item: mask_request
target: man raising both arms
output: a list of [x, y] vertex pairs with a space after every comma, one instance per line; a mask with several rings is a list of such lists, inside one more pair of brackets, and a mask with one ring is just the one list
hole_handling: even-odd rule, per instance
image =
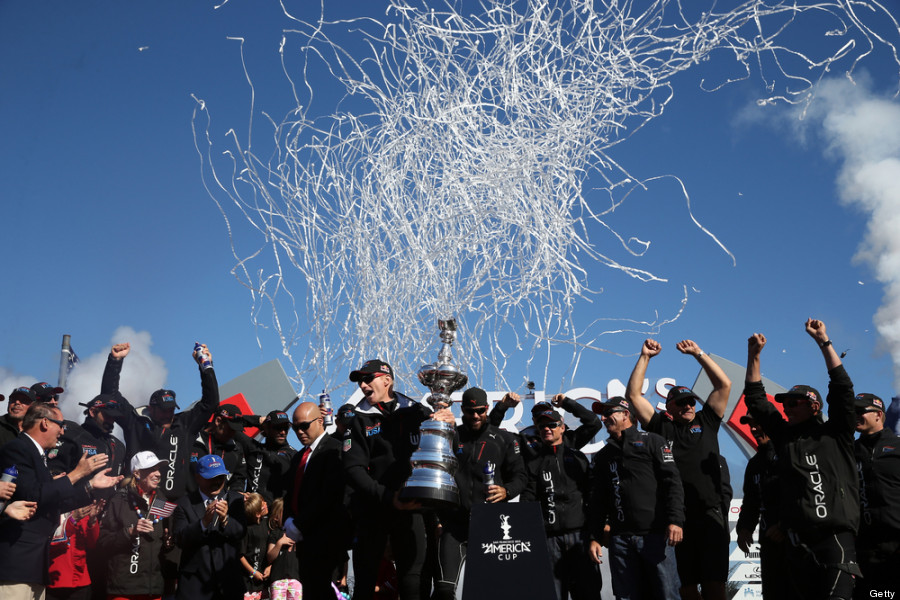
[[682, 340], [675, 345], [681, 353], [695, 357], [714, 386], [701, 410], [694, 410], [699, 397], [686, 386], [673, 386], [668, 392], [665, 412], [657, 413], [652, 404], [641, 394], [649, 360], [660, 353], [661, 345], [650, 338], [643, 343], [640, 356], [628, 382], [626, 396], [644, 430], [663, 436], [671, 448], [684, 486], [685, 518], [682, 543], [676, 546], [677, 567], [681, 583], [681, 599], [700, 600], [701, 596], [697, 586], [701, 586], [703, 600], [724, 600], [728, 566], [729, 535], [726, 517], [722, 511], [722, 481], [719, 446], [717, 437], [730, 392], [731, 382], [722, 369], [692, 340]]

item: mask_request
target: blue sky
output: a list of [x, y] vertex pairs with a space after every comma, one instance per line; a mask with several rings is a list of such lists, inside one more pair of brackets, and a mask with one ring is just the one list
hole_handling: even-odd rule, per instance
[[[251, 108], [238, 42], [226, 38], [241, 37], [255, 93], [256, 149], [265, 155], [264, 111], [279, 117], [292, 108], [277, 52], [282, 30], [293, 26], [277, 3], [231, 0], [217, 9], [214, 2], [133, 2], [53, 3], [42, 1], [0, 3], [0, 161], [3, 165], [4, 259], [0, 369], [5, 395], [17, 383], [56, 379], [61, 335], [70, 334], [80, 357], [104, 356], [119, 327], [131, 327], [152, 358], [144, 371], [151, 390], [164, 385], [192, 398], [200, 393], [190, 352], [195, 339], [210, 345], [222, 381], [282, 355], [276, 338], [252, 325], [250, 296], [230, 272], [235, 264], [222, 216], [204, 188], [191, 125], [197, 97], [204, 100], [211, 116], [210, 132], [217, 151], [225, 150], [229, 128], [245, 135]], [[742, 364], [748, 335], [759, 330], [770, 338], [763, 360], [764, 375], [785, 385], [804, 381], [824, 389], [827, 381], [821, 358], [802, 328], [808, 315], [824, 319], [858, 389], [888, 397], [896, 392], [892, 356], [874, 323], [876, 311], [885, 303], [884, 324], [892, 325], [891, 246], [877, 235], [888, 222], [897, 179], [883, 186], [884, 203], [866, 202], [865, 182], [878, 179], [864, 168], [890, 167], [898, 157], [897, 110], [898, 66], [886, 47], [879, 47], [857, 67], [855, 88], [842, 88], [847, 62], [837, 64], [802, 122], [793, 108], [755, 104], [767, 92], [758, 75], [709, 94], [699, 86], [734, 74], [732, 63], [719, 56], [673, 80], [675, 96], [663, 115], [610, 152], [639, 178], [676, 174], [689, 190], [692, 214], [733, 254], [735, 261], [692, 223], [678, 185], [671, 179], [659, 181], [618, 209], [610, 220], [621, 234], [652, 241], [651, 249], [634, 264], [668, 279], [667, 283], [640, 283], [606, 268], [587, 266], [590, 284], [604, 293], [575, 309], [580, 318], [629, 316], [647, 321], [676, 314], [686, 285], [689, 299], [680, 318], [657, 333], [665, 352], [652, 362], [648, 377], [693, 382], [697, 364], [673, 349], [678, 339], [693, 338], [705, 349]], [[562, 358], [546, 369], [513, 365], [503, 377], [511, 383], [535, 378], [551, 392], [570, 387], [604, 388], [611, 378], [626, 381], [645, 333], [626, 333], [602, 338], [606, 353], [586, 353], [572, 378], [565, 349], [553, 351]], [[873, 255], [889, 264], [880, 281], [871, 262], [853, 260], [860, 245], [875, 239]], [[341, 2], [341, 16], [384, 13], [374, 3]], [[805, 36], [795, 42], [822, 53], [837, 42]], [[300, 18], [314, 19], [319, 8], [299, 5], [292, 8]], [[233, 219], [237, 239], [253, 241], [240, 219]], [[326, 86], [316, 99], [326, 108], [335, 98]], [[346, 384], [331, 394], [338, 403], [353, 390]], [[882, 23], [882, 33], [895, 44], [900, 36]], [[349, 36], [341, 41], [356, 49], [357, 41]], [[314, 393], [322, 382], [305, 381]], [[411, 360], [432, 361], [435, 353]], [[348, 372], [355, 364], [334, 365]]]

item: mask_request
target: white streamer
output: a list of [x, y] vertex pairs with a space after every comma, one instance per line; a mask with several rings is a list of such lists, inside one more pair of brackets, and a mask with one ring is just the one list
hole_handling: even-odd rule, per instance
[[[253, 322], [274, 329], [301, 386], [313, 377], [330, 389], [365, 358], [380, 357], [393, 363], [398, 373], [411, 373], [436, 354], [436, 319], [456, 316], [460, 325], [456, 353], [474, 381], [510, 388], [504, 376], [511, 356], [522, 351], [529, 365], [539, 354], [549, 362], [550, 347], [569, 347], [573, 377], [585, 351], [603, 351], [599, 338], [623, 331], [653, 332], [680, 315], [688, 294], [671, 317], [644, 319], [613, 318], [594, 302], [602, 289], [587, 280], [586, 268], [604, 265], [642, 281], [664, 280], [636, 266], [618, 262], [592, 238], [612, 240], [633, 257], [641, 256], [651, 243], [619, 235], [605, 219], [636, 187], [643, 188], [656, 177], [641, 181], [610, 156], [612, 148], [662, 113], [673, 96], [672, 78], [725, 50], [741, 72], [702, 86], [712, 91], [758, 71], [768, 90], [761, 102], [809, 103], [818, 80], [839, 61], [850, 62], [847, 76], [876, 44], [895, 50], [897, 23], [877, 1], [790, 2], [747, 1], [721, 13], [713, 1], [704, 12], [677, 1], [501, 0], [480, 3], [474, 15], [469, 3], [448, 2], [439, 8], [392, 0], [382, 22], [367, 18], [326, 21], [307, 23], [294, 17], [277, 50], [297, 105], [280, 123], [273, 119], [274, 152], [268, 161], [251, 151], [252, 116], [246, 143], [231, 131], [230, 175], [212, 159], [207, 104], [198, 99], [194, 130], [205, 181], [233, 236], [233, 216], [238, 213], [263, 241], [251, 250], [239, 250], [232, 238], [236, 278], [251, 291]], [[314, 90], [322, 86], [309, 72], [322, 66], [344, 87], [345, 97], [327, 117], [310, 114]], [[788, 44], [791, 31], [810, 27], [808, 21], [837, 40], [831, 55], [815, 58]], [[346, 50], [333, 40], [350, 32], [366, 43], [367, 52]], [[727, 248], [691, 214], [688, 192], [677, 177], [690, 219], [734, 260]], [[298, 56], [303, 63], [299, 71], [288, 64]], [[202, 112], [207, 124], [195, 125]]]

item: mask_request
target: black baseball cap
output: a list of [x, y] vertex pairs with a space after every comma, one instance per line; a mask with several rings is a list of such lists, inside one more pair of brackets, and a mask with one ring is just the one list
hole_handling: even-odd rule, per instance
[[149, 406], [159, 406], [163, 408], [181, 408], [177, 405], [175, 391], [164, 389], [160, 389], [152, 393], [149, 402]]
[[861, 393], [856, 395], [855, 400], [855, 409], [862, 411], [868, 411], [873, 409], [884, 412], [884, 401], [879, 397], [873, 394], [867, 393]]
[[34, 393], [37, 401], [46, 402], [48, 399], [63, 393], [64, 389], [63, 388], [54, 386], [46, 382], [39, 382], [32, 385], [31, 389]]
[[349, 380], [352, 382], [359, 382], [367, 375], [372, 375], [376, 374], [383, 375], [390, 375], [393, 379], [394, 373], [391, 366], [387, 363], [378, 359], [374, 359], [365, 362], [359, 369], [352, 371], [349, 376]]
[[79, 403], [79, 405], [86, 407], [85, 414], [89, 413], [90, 409], [95, 408], [99, 408], [105, 413], [114, 418], [119, 418], [124, 416], [121, 405], [119, 402], [116, 394], [100, 394], [87, 403]]
[[24, 396], [29, 404], [35, 402], [37, 398], [34, 392], [31, 388], [22, 386], [17, 388], [13, 390], [9, 397], [11, 401], [14, 397], [20, 397]]
[[464, 409], [468, 408], [485, 407], [489, 406], [486, 392], [482, 389], [477, 387], [473, 387], [468, 389], [463, 393], [462, 398], [461, 407]]
[[774, 398], [776, 402], [782, 403], [789, 398], [796, 398], [805, 399], [818, 402], [820, 406], [823, 406], [821, 396], [817, 390], [809, 386], [803, 385], [795, 385], [787, 392], [775, 395]]
[[241, 418], [242, 414], [239, 407], [233, 404], [220, 404], [215, 411], [214, 415], [221, 418], [227, 422], [230, 428], [236, 431], [240, 431], [245, 427]]
[[691, 389], [685, 386], [674, 386], [668, 390], [666, 399], [666, 403], [677, 402], [685, 398], [693, 398], [696, 400], [700, 400], [699, 396], [692, 391]]
[[592, 404], [592, 411], [597, 414], [604, 415], [616, 412], [628, 412], [633, 415], [632, 405], [623, 397], [619, 396], [615, 396], [606, 399], [606, 400], [597, 401]]
[[291, 422], [287, 414], [283, 411], [277, 410], [273, 410], [268, 413], [264, 421], [265, 424], [277, 426], [282, 425], [286, 425], [290, 426]]

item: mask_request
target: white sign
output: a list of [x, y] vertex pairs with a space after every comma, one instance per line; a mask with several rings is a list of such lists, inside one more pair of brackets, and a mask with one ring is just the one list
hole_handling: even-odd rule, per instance
[[728, 580], [731, 581], [744, 581], [761, 583], [761, 567], [759, 563], [754, 563], [746, 562], [739, 565], [738, 567]]

